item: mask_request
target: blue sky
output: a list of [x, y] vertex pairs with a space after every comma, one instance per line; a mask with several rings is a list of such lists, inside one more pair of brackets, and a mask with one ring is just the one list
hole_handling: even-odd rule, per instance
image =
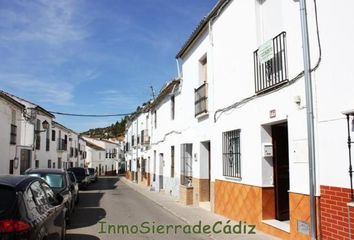
[[[52, 0], [0, 0], [0, 89], [21, 97], [38, 104], [48, 110], [73, 113], [100, 114], [125, 113], [134, 111], [137, 106], [151, 98], [150, 86], [154, 86], [156, 93], [166, 81], [172, 79], [177, 75], [175, 55], [202, 18], [212, 9], [218, 0]], [[57, 116], [56, 120], [78, 132], [97, 127], [103, 127], [115, 122], [120, 118], [84, 118]]]

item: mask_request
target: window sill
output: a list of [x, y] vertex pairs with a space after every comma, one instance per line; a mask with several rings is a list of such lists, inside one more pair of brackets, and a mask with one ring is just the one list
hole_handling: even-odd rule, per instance
[[199, 119], [208, 117], [209, 116], [209, 112], [207, 111], [200, 113], [196, 115], [195, 114], [195, 118]]
[[240, 182], [242, 181], [242, 177], [234, 177], [224, 176], [225, 179], [228, 180]]

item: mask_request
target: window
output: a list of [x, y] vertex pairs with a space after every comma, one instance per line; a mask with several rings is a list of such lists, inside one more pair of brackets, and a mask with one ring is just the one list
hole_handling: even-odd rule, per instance
[[62, 167], [62, 158], [58, 158], [58, 168], [61, 169]]
[[175, 177], [174, 176], [175, 166], [175, 150], [174, 146], [171, 146], [171, 178]]
[[35, 168], [39, 168], [39, 160], [35, 160]]
[[51, 188], [46, 184], [45, 183], [41, 183], [41, 185], [47, 197], [50, 204], [53, 205], [57, 202], [56, 197], [55, 199], [55, 194]]
[[39, 134], [36, 134], [36, 138], [35, 136], [36, 140], [36, 150], [40, 150], [41, 140], [41, 138]]
[[192, 144], [182, 144], [181, 147], [181, 185], [186, 185], [190, 186], [192, 183]]
[[70, 147], [70, 157], [73, 157], [74, 153], [74, 151], [73, 147]]
[[157, 128], [157, 112], [155, 109], [154, 114], [154, 128]]
[[52, 130], [52, 141], [55, 141], [56, 137], [56, 131], [54, 130]]
[[48, 129], [46, 132], [46, 151], [49, 151], [50, 149], [50, 132]]
[[175, 96], [171, 96], [171, 119], [174, 120], [175, 116]]
[[131, 142], [132, 146], [134, 146], [134, 142], [135, 138], [133, 134], [131, 137]]
[[51, 166], [51, 160], [48, 160], [48, 168], [51, 168], [52, 164]]
[[37, 206], [42, 206], [47, 204], [46, 194], [45, 193], [41, 187], [39, 182], [37, 181], [32, 184], [31, 184], [30, 188], [31, 188], [34, 200]]
[[269, 41], [260, 46], [254, 53], [254, 57], [255, 91], [257, 93], [261, 93], [270, 89], [272, 89], [288, 81], [287, 70], [286, 47], [286, 34], [287, 33], [283, 32], [278, 35]]
[[17, 131], [17, 126], [12, 124], [11, 124], [10, 139], [10, 144], [12, 145], [16, 145]]
[[241, 166], [240, 139], [240, 130], [234, 130], [232, 131], [224, 132], [222, 137], [223, 156], [223, 176], [233, 177], [237, 178], [241, 178]]

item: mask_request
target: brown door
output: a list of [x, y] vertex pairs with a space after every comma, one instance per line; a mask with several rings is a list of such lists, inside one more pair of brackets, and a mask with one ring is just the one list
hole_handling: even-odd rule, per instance
[[288, 194], [289, 186], [289, 165], [288, 136], [288, 132], [287, 123], [281, 123], [283, 124], [273, 125], [272, 128], [273, 147], [274, 157], [274, 173], [275, 195], [276, 219], [281, 221], [285, 220], [289, 220], [289, 192]]

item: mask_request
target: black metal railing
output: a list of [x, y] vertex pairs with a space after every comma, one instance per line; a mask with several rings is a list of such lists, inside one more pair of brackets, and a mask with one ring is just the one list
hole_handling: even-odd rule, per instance
[[259, 55], [259, 48], [254, 53], [254, 67], [255, 89], [255, 93], [261, 93], [265, 91], [269, 90], [282, 84], [288, 81], [287, 61], [286, 52], [286, 32], [282, 32], [271, 40], [272, 42], [271, 48], [267, 50], [272, 52], [272, 58], [266, 61], [262, 61], [262, 59]]
[[201, 86], [196, 89], [195, 90], [195, 116], [197, 116], [203, 113], [207, 113], [208, 111], [208, 104], [207, 99], [208, 101], [207, 90], [207, 84], [205, 81]]
[[351, 120], [354, 121], [354, 113], [350, 113], [352, 114], [346, 114], [347, 124], [347, 135], [348, 133], [347, 140], [348, 149], [349, 159], [349, 171], [348, 169], [350, 180], [350, 185], [351, 191], [350, 198], [351, 196], [351, 201], [354, 202], [354, 198], [353, 183], [353, 173], [352, 160], [351, 149], [351, 145], [354, 144], [354, 143], [351, 139], [350, 126], [350, 115], [353, 119]]
[[66, 151], [67, 149], [67, 145], [65, 139], [61, 139], [59, 137], [57, 142], [58, 142], [57, 150]]

